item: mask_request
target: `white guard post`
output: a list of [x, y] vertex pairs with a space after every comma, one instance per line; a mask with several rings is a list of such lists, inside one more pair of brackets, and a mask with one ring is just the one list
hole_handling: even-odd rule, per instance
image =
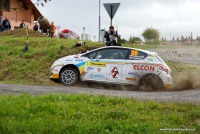
[[104, 29], [101, 29], [101, 40], [102, 44], [105, 44], [106, 43], [106, 39], [104, 37], [106, 31], [105, 27]]

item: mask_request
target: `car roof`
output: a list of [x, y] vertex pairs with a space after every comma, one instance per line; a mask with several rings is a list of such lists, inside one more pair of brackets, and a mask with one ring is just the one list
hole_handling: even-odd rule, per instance
[[94, 49], [90, 51], [87, 52], [89, 52], [101, 49], [108, 48], [119, 48], [132, 49], [141, 51], [149, 54], [149, 53], [153, 53], [156, 54], [156, 53], [146, 50], [135, 48], [128, 47], [118, 46], [104, 46], [106, 47], [102, 47], [95, 49]]

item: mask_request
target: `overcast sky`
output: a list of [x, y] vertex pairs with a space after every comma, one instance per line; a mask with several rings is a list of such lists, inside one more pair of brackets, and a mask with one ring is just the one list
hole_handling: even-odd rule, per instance
[[[185, 36], [189, 36], [192, 31], [193, 37], [196, 38], [200, 33], [200, 0], [101, 0], [100, 8], [101, 20], [101, 28], [104, 29], [104, 26], [107, 30], [110, 24], [110, 19], [103, 5], [105, 3], [121, 3], [121, 4], [113, 19], [113, 26], [118, 26], [119, 33], [123, 38], [128, 39], [131, 35], [136, 37], [140, 37], [143, 39], [141, 35], [142, 31], [147, 27], [152, 26], [160, 31], [161, 37], [165, 37], [170, 40], [170, 34], [171, 32], [171, 38], [184, 35]], [[84, 33], [91, 34], [93, 41], [93, 35], [96, 35], [98, 40], [98, 31], [99, 9], [99, 0], [52, 0], [43, 6], [42, 8], [41, 4], [38, 8], [42, 15], [46, 17], [50, 21], [54, 21], [56, 26], [61, 26], [61, 30], [66, 28], [81, 34], [85, 25], [86, 28]], [[34, 4], [38, 0], [32, 0]]]

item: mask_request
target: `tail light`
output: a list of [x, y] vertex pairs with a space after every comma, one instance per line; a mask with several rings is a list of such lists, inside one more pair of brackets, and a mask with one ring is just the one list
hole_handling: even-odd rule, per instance
[[159, 69], [166, 72], [168, 75], [169, 71], [168, 69], [165, 65], [161, 64], [156, 65], [160, 68], [157, 69]]

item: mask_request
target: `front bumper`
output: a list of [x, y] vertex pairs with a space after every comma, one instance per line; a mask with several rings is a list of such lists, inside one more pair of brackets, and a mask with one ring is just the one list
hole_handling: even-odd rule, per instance
[[60, 65], [56, 65], [51, 68], [50, 69], [50, 75], [49, 79], [59, 79], [59, 73], [63, 66], [63, 64], [58, 64]]
[[167, 74], [167, 73], [163, 71], [164, 72], [161, 72], [159, 76], [160, 76], [161, 80], [162, 80], [165, 87], [168, 88], [172, 87], [173, 83], [173, 80], [170, 74]]

